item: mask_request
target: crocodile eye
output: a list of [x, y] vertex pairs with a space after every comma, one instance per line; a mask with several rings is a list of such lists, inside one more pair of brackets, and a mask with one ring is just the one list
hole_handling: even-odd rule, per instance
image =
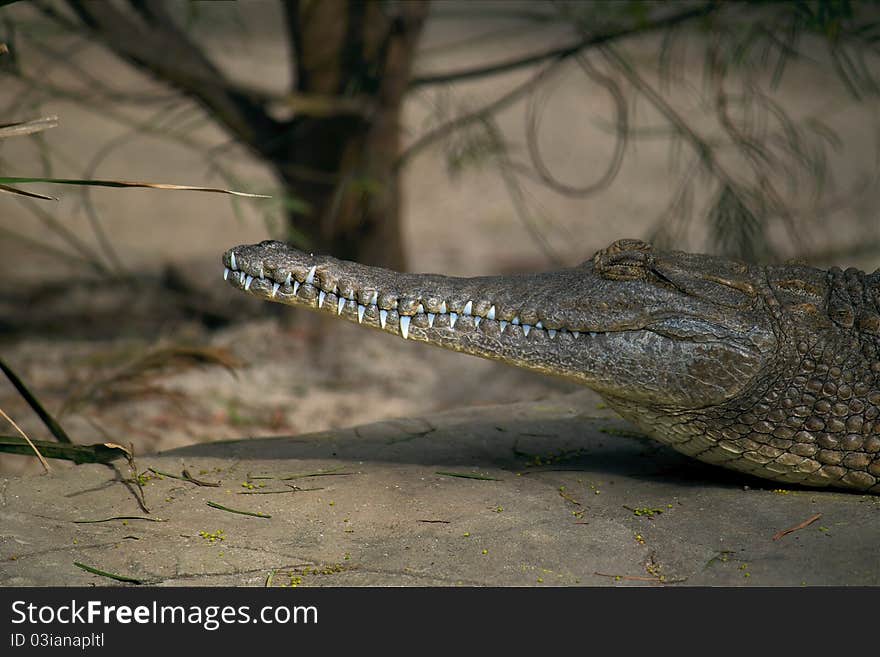
[[608, 247], [596, 253], [593, 259], [596, 272], [604, 278], [612, 280], [643, 280], [647, 278], [653, 261], [652, 246], [639, 240], [628, 239], [616, 241]]

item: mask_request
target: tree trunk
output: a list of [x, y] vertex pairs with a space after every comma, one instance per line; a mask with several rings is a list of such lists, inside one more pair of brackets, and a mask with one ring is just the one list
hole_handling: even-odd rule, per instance
[[288, 125], [283, 145], [273, 160], [291, 195], [307, 203], [308, 209], [290, 211], [291, 242], [307, 240], [309, 249], [338, 257], [401, 270], [406, 268], [399, 213], [401, 188], [394, 164], [399, 153], [401, 104], [408, 84], [417, 43], [428, 8], [425, 2], [386, 3], [351, 0], [302, 0], [286, 3], [286, 13], [293, 49], [296, 93], [308, 97], [329, 99], [333, 114], [295, 116]]

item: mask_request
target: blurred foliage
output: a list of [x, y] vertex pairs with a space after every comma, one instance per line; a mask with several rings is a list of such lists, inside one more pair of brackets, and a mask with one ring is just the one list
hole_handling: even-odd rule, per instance
[[[474, 67], [413, 81], [413, 89], [432, 106], [431, 119], [398, 160], [401, 167], [432, 142], [441, 144], [450, 177], [464, 175], [473, 167], [493, 167], [503, 180], [517, 214], [549, 260], [565, 260], [552, 246], [549, 216], [526, 205], [535, 203], [523, 189], [524, 181], [538, 183], [562, 195], [583, 200], [602, 192], [614, 181], [634, 141], [663, 139], [669, 144], [671, 168], [680, 173], [679, 183], [648, 236], [661, 246], [700, 248], [759, 261], [784, 257], [770, 237], [780, 225], [798, 251], [805, 248], [803, 207], [791, 201], [810, 202], [820, 215], [822, 205], [839, 207], [839, 199], [827, 199], [837, 189], [828, 156], [842, 148], [842, 142], [819, 114], [804, 116], [795, 108], [784, 106], [776, 95], [793, 63], [832, 73], [842, 82], [852, 103], [880, 97], [880, 0], [753, 0], [740, 2], [629, 0], [597, 2], [558, 0], [544, 3], [506, 2], [435, 3], [432, 18], [497, 22], [491, 35], [455, 41], [455, 51], [479, 50], [493, 38], [508, 38], [551, 26], [566, 26], [579, 38], [543, 53], [525, 53], [521, 59], [488, 64], [474, 60]], [[120, 145], [145, 134], [171, 140], [202, 153], [209, 171], [231, 187], [252, 187], [229, 166], [230, 144], [209, 145], [194, 134], [211, 119], [173, 93], [134, 94], [121, 92], [94, 72], [75, 68], [76, 44], [66, 50], [54, 45], [64, 18], [23, 24], [3, 19], [4, 39], [13, 46], [20, 38], [41, 49], [50, 59], [80, 76], [83, 88], [63, 88], [24, 70], [13, 52], [0, 60], [0, 73], [16, 77], [29, 91], [6, 106], [9, 113], [57, 97], [82, 103], [129, 128], [127, 133], [109, 143], [87, 167], [90, 173]], [[576, 63], [589, 90], [612, 99], [613, 120], [594, 119], [616, 137], [615, 151], [596, 179], [572, 184], [559, 179], [544, 161], [538, 132], [563, 62]], [[217, 9], [197, 3], [168, 4], [178, 10], [177, 22], [184, 35], [220, 20], [243, 43], [253, 38], [241, 17], [244, 5], [225, 5]], [[511, 91], [479, 108], [453, 83], [515, 70], [528, 70], [533, 74]], [[284, 229], [286, 214], [305, 211], [301, 202], [290, 190], [271, 189], [276, 201], [259, 206], [273, 232]], [[527, 103], [524, 135], [502, 134], [494, 117], [519, 101]], [[656, 58], [636, 62], [624, 40], [655, 34]], [[369, 176], [348, 176], [347, 190], [364, 195], [377, 195], [386, 184]], [[147, 120], [132, 121], [119, 106], [126, 101], [157, 108]], [[703, 116], [698, 121], [676, 101], [696, 91]], [[841, 193], [843, 201], [876, 186], [876, 175]], [[41, 151], [45, 177], [50, 177], [52, 153], [46, 142], [34, 141]], [[661, 121], [650, 126], [637, 121], [636, 112], [647, 106]], [[688, 237], [699, 224], [709, 236], [705, 245], [688, 244]], [[699, 79], [684, 77], [696, 53], [703, 65]], [[288, 238], [306, 242], [308, 237], [287, 225]], [[281, 107], [282, 99], [270, 95], [258, 100]], [[232, 93], [257, 94], [256, 90], [232, 85]], [[50, 3], [34, 2], [50, 17]], [[83, 208], [94, 213], [87, 195]]]
[[[661, 2], [641, 0], [596, 3], [560, 0], [532, 9], [538, 16], [512, 11], [510, 16], [538, 25], [553, 21], [574, 27], [582, 37], [628, 29], [651, 29], [673, 7], [702, 9], [701, 15], [663, 30], [653, 62], [642, 57], [637, 66], [630, 51], [614, 39], [573, 55], [589, 85], [612, 97], [615, 117], [611, 123], [595, 120], [616, 135], [618, 145], [605, 173], [594, 184], [567, 185], [552, 174], [542, 161], [537, 131], [554, 82], [552, 73], [536, 80], [527, 93], [526, 158], [522, 158], [518, 139], [508, 135], [506, 143], [489, 132], [486, 113], [464, 105], [459, 112], [475, 119], [456, 132], [444, 136], [449, 171], [459, 176], [469, 166], [498, 166], [506, 182], [511, 170], [518, 177], [540, 182], [560, 194], [584, 199], [605, 189], [616, 176], [628, 141], [664, 139], [669, 144], [671, 167], [682, 175], [668, 207], [661, 212], [649, 238], [662, 247], [701, 248], [750, 260], [767, 261], [784, 257], [769, 235], [780, 224], [796, 251], [805, 251], [803, 206], [792, 201], [810, 202], [818, 215], [826, 193], [836, 188], [828, 153], [842, 150], [842, 141], [818, 114], [804, 116], [798, 107], [785, 106], [776, 95], [792, 62], [838, 77], [852, 102], [876, 101], [880, 93], [880, 0], [758, 0], [735, 2]], [[640, 125], [634, 118], [638, 106], [648, 106], [664, 120], [662, 124]], [[688, 243], [688, 236], [699, 222], [705, 227], [709, 241], [701, 247]], [[703, 117], [695, 121], [693, 108], [684, 109], [679, 99], [697, 94]], [[703, 62], [701, 79], [688, 78], [689, 65], [697, 53]], [[853, 199], [871, 189], [872, 183], [863, 181], [842, 195]], [[449, 98], [444, 96], [436, 115], [442, 123], [451, 112]], [[537, 242], [548, 257], [558, 259], [543, 240]], [[523, 194], [511, 194], [514, 203], [526, 202]], [[826, 204], [839, 207], [839, 198]], [[529, 214], [518, 207], [518, 216]]]

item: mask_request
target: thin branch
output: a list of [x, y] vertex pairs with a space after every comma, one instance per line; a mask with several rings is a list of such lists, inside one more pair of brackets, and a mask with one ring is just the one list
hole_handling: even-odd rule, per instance
[[0, 235], [4, 235], [11, 239], [17, 240], [31, 248], [42, 251], [56, 258], [61, 258], [68, 259], [81, 266], [84, 265], [93, 266], [93, 262], [78, 254], [69, 252], [32, 238], [9, 229], [0, 225]]
[[608, 91], [615, 105], [616, 123], [616, 139], [614, 153], [605, 171], [598, 180], [580, 187], [563, 183], [554, 176], [547, 167], [542, 157], [538, 141], [539, 119], [537, 108], [537, 95], [533, 96], [526, 112], [526, 130], [527, 144], [532, 164], [542, 183], [557, 192], [566, 196], [584, 198], [606, 188], [615, 178], [621, 167], [628, 137], [628, 110], [626, 100], [618, 84], [611, 78], [601, 73], [590, 63], [585, 55], [578, 54], [576, 59], [588, 77]]
[[103, 275], [107, 275], [111, 273], [101, 261], [100, 257], [94, 252], [72, 231], [65, 226], [50, 213], [45, 211], [34, 201], [21, 197], [15, 198], [24, 205], [50, 230], [59, 236], [86, 260], [94, 271]]
[[631, 36], [649, 33], [653, 31], [672, 27], [696, 18], [706, 17], [720, 8], [720, 3], [710, 2], [695, 8], [673, 14], [648, 24], [617, 30], [602, 34], [587, 36], [571, 44], [520, 58], [508, 60], [485, 66], [437, 74], [414, 77], [410, 82], [410, 89], [427, 85], [449, 83], [505, 73], [542, 63], [548, 60], [564, 60], [586, 49]]
[[728, 172], [719, 164], [709, 143], [687, 123], [663, 97], [637, 73], [633, 67], [611, 47], [604, 47], [602, 53], [608, 62], [620, 71], [633, 87], [639, 91], [674, 127], [693, 147], [706, 167], [724, 184], [734, 189], [740, 187]]
[[[135, 126], [128, 132], [120, 135], [106, 142], [93, 157], [85, 169], [82, 178], [87, 179], [92, 179], [101, 163], [112, 151], [124, 143], [140, 136], [143, 125], [154, 125], [157, 130], [160, 122], [168, 117], [168, 108], [164, 106], [154, 114], [149, 117], [140, 125]], [[106, 258], [116, 269], [119, 274], [127, 274], [126, 269], [112, 244], [103, 227], [92, 199], [91, 187], [84, 187], [83, 192], [83, 206], [95, 236]]]
[[4, 361], [0, 360], [0, 369], [7, 377], [16, 389], [59, 442], [69, 444], [73, 442], [58, 422], [45, 409], [39, 401], [16, 374]]
[[171, 93], [139, 93], [115, 89], [106, 82], [93, 74], [86, 68], [79, 65], [79, 59], [74, 56], [77, 52], [93, 46], [93, 42], [84, 35], [76, 34], [79, 41], [61, 52], [48, 42], [38, 38], [32, 34], [24, 34], [22, 41], [28, 40], [45, 57], [53, 64], [68, 69], [74, 76], [76, 80], [84, 82], [82, 91], [101, 97], [104, 101], [137, 103], [141, 105], [172, 100], [178, 96], [172, 89]]
[[[207, 57], [201, 48], [167, 16], [159, 3], [138, 3], [138, 7], [150, 15], [149, 26], [133, 21], [130, 15], [120, 10], [112, 3], [91, 3], [78, 0], [69, 0], [68, 5], [80, 18], [94, 37], [100, 39], [117, 55], [146, 70], [161, 80], [182, 89], [208, 107], [220, 122], [246, 143], [258, 150], [262, 150], [261, 136], [274, 133], [279, 124], [265, 112], [263, 105], [254, 102], [249, 94], [237, 89]], [[36, 5], [49, 17], [59, 20], [59, 13], [45, 3], [41, 2]]]
[[510, 165], [507, 153], [500, 130], [491, 117], [485, 120], [486, 128], [496, 145], [496, 158], [502, 178], [514, 207], [515, 213], [542, 251], [547, 259], [555, 266], [559, 267], [564, 266], [565, 260], [546, 238], [543, 231], [536, 226], [532, 215], [528, 210], [523, 189], [515, 173]]
[[457, 117], [423, 134], [410, 145], [406, 149], [398, 158], [394, 166], [397, 171], [428, 146], [439, 140], [443, 139], [463, 127], [472, 123], [484, 121], [499, 111], [514, 103], [540, 83], [553, 71], [559, 66], [562, 60], [557, 60], [547, 65], [536, 74], [495, 100], [474, 111]]

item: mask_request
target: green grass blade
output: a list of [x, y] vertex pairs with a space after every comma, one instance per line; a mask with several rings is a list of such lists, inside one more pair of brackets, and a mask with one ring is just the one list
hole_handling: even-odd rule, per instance
[[501, 481], [501, 479], [496, 478], [477, 474], [467, 473], [461, 473], [441, 471], [438, 471], [434, 474], [445, 476], [463, 478], [480, 480], [495, 481]]
[[[85, 463], [108, 463], [118, 458], [127, 458], [127, 452], [123, 447], [109, 443], [102, 443], [90, 445], [68, 444], [63, 444], [53, 441], [32, 440], [44, 457], [57, 459], [68, 460], [78, 464]], [[32, 454], [32, 449], [22, 437], [9, 435], [0, 435], [0, 452], [5, 453], [28, 455]]]
[[205, 503], [210, 507], [229, 512], [244, 515], [262, 518], [271, 518], [271, 515], [258, 512], [253, 512], [229, 508], [214, 502], [209, 501]]
[[73, 562], [74, 565], [90, 573], [105, 577], [118, 581], [136, 584], [143, 584], [143, 581], [137, 579], [111, 573], [77, 562]]

